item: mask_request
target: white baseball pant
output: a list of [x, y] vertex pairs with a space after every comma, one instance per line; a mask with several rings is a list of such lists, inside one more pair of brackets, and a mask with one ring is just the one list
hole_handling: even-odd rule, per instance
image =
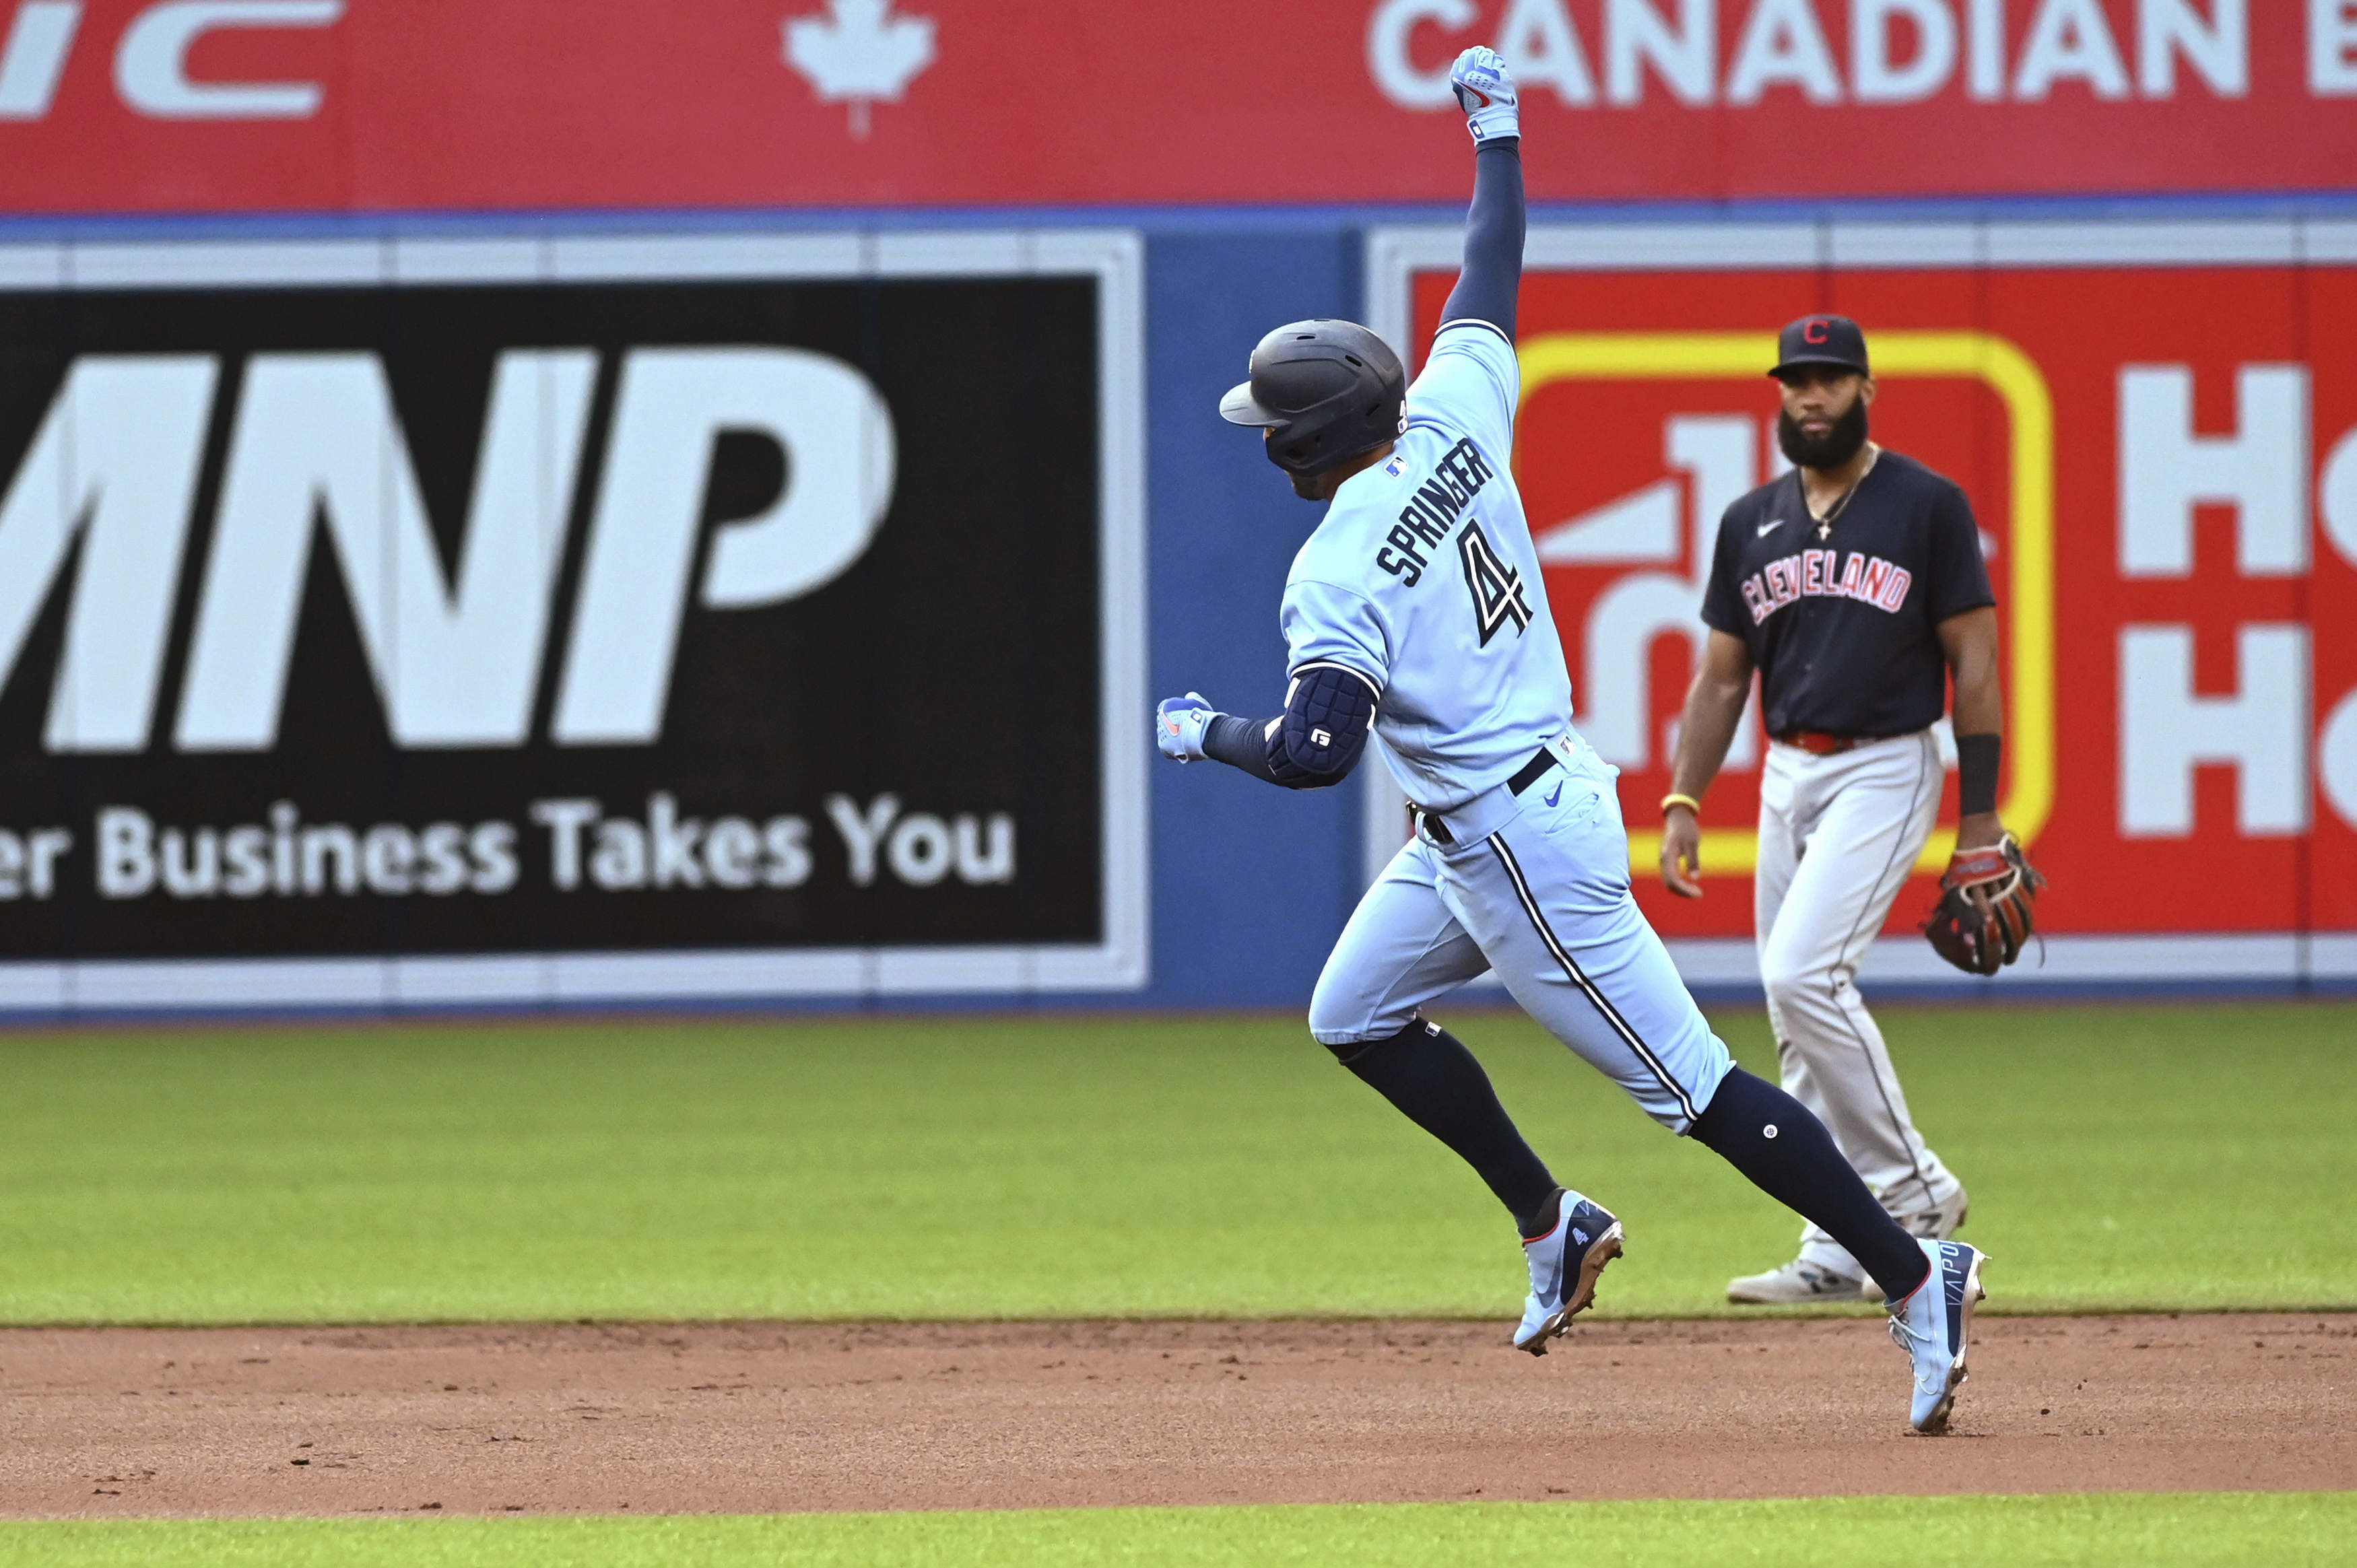
[[[1929, 836], [1936, 817], [1944, 773], [1935, 738], [1927, 730], [1822, 756], [1772, 742], [1763, 770], [1755, 898], [1756, 941], [1783, 1088], [1823, 1120], [1842, 1153], [1888, 1209], [1903, 1222], [1953, 1203], [1962, 1187], [1916, 1130], [1881, 1033], [1856, 986], [1857, 971]], [[1853, 1256], [1813, 1224], [1803, 1229], [1801, 1259], [1854, 1277], [1865, 1273]]]
[[1628, 847], [1614, 781], [1617, 772], [1575, 736], [1553, 746], [1563, 761], [1515, 797], [1502, 784], [1446, 819], [1452, 842], [1444, 844], [1422, 835], [1405, 845], [1358, 906], [1320, 976], [1310, 1006], [1310, 1033], [1328, 1046], [1389, 1037], [1406, 1026], [1422, 1006], [1491, 968], [1531, 1017], [1620, 1087], [1653, 1119], [1681, 1134], [1709, 1102], [1733, 1061], [1695, 1005], [1660, 940], [1641, 914], [1630, 891]]

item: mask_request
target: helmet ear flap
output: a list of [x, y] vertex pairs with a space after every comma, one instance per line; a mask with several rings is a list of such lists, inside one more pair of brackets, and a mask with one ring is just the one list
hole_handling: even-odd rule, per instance
[[1297, 435], [1289, 426], [1282, 436], [1270, 442], [1268, 454], [1272, 462], [1290, 472], [1311, 472], [1322, 433], [1314, 431], [1305, 435]]

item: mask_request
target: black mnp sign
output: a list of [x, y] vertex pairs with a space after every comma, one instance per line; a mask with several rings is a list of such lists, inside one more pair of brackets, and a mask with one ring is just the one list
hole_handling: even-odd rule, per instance
[[544, 1001], [1125, 985], [1144, 978], [1143, 779], [1111, 716], [1140, 709], [1136, 246], [1124, 235], [924, 236], [918, 241], [823, 235], [23, 248], [0, 268], [0, 1004], [18, 1007]]

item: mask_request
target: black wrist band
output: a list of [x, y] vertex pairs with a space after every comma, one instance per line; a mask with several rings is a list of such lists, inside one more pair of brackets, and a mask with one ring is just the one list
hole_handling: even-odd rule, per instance
[[1961, 815], [1969, 816], [1996, 811], [2002, 742], [1999, 735], [1991, 733], [1955, 736], [1959, 778], [1959, 808]]

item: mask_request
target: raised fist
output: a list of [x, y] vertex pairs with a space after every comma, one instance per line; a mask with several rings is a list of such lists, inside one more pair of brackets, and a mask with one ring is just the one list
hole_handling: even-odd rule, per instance
[[1461, 52], [1450, 70], [1449, 81], [1458, 103], [1467, 116], [1469, 129], [1477, 145], [1494, 140], [1519, 136], [1516, 86], [1502, 57], [1491, 48], [1477, 46]]
[[1211, 719], [1220, 715], [1200, 693], [1189, 692], [1185, 697], [1168, 699], [1158, 704], [1156, 727], [1157, 746], [1163, 756], [1178, 762], [1204, 759], [1203, 736]]

